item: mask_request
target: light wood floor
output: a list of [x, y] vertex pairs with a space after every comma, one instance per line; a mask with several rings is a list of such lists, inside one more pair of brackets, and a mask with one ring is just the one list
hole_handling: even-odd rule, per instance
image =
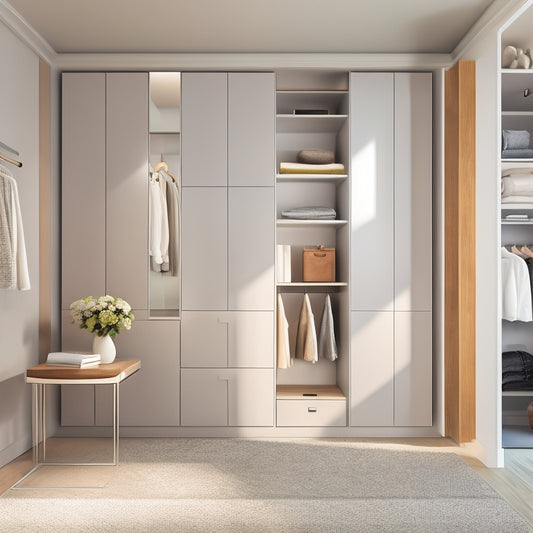
[[[505, 468], [497, 469], [488, 468], [473, 456], [472, 450], [467, 446], [457, 446], [451, 439], [440, 438], [390, 439], [352, 439], [356, 441], [368, 441], [384, 443], [393, 447], [418, 447], [437, 452], [450, 452], [458, 455], [483, 478], [514, 508], [519, 512], [533, 525], [533, 449], [505, 449]], [[30, 450], [7, 465], [0, 469], [0, 496], [30, 471], [33, 465], [33, 458]], [[87, 446], [94, 449], [95, 439], [60, 439], [72, 442], [79, 453], [84, 441], [87, 441]]]

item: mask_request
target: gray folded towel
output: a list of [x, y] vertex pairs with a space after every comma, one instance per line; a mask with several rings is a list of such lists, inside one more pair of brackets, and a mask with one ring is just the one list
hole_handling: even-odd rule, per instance
[[502, 132], [502, 150], [519, 150], [526, 149], [530, 148], [530, 132], [526, 130], [505, 130], [505, 128]]
[[522, 158], [526, 159], [533, 158], [533, 149], [508, 149], [502, 151], [502, 158], [506, 158], [510, 159], [515, 158]]
[[282, 218], [305, 220], [331, 220], [336, 219], [336, 211], [332, 208], [321, 206], [311, 206], [309, 207], [302, 207], [285, 210], [281, 213]]

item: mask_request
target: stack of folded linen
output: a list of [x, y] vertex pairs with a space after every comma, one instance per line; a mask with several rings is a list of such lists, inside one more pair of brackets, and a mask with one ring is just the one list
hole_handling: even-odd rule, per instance
[[344, 164], [334, 163], [334, 152], [327, 150], [300, 150], [297, 154], [297, 162], [280, 162], [280, 174], [345, 174]]
[[533, 149], [530, 148], [530, 144], [531, 136], [529, 131], [525, 130], [502, 130], [502, 158], [508, 159], [515, 158], [533, 158]]
[[533, 167], [529, 168], [517, 168], [502, 170], [501, 193], [502, 199], [502, 203], [533, 203]]
[[533, 355], [525, 351], [518, 350], [514, 351], [510, 351], [502, 353], [502, 390], [533, 390]]
[[282, 218], [304, 220], [332, 220], [336, 219], [336, 211], [332, 208], [321, 206], [311, 206], [309, 207], [300, 207], [284, 210], [281, 214]]

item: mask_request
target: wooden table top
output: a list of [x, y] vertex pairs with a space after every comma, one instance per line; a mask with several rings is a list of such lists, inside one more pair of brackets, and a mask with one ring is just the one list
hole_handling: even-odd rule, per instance
[[117, 358], [113, 363], [99, 365], [86, 368], [79, 368], [68, 366], [63, 366], [44, 364], [40, 364], [26, 370], [26, 383], [32, 383], [57, 384], [66, 384], [81, 383], [86, 384], [119, 383], [140, 369], [141, 364], [139, 359], [121, 359]]

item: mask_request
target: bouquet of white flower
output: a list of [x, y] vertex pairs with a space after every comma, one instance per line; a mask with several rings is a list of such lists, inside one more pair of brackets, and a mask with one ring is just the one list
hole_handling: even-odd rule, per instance
[[127, 330], [131, 329], [132, 322], [135, 318], [132, 312], [131, 307], [125, 300], [108, 295], [97, 298], [90, 296], [73, 302], [70, 306], [71, 313], [73, 320], [81, 329], [85, 329], [101, 337], [108, 335], [112, 337], [121, 332], [123, 328]]

